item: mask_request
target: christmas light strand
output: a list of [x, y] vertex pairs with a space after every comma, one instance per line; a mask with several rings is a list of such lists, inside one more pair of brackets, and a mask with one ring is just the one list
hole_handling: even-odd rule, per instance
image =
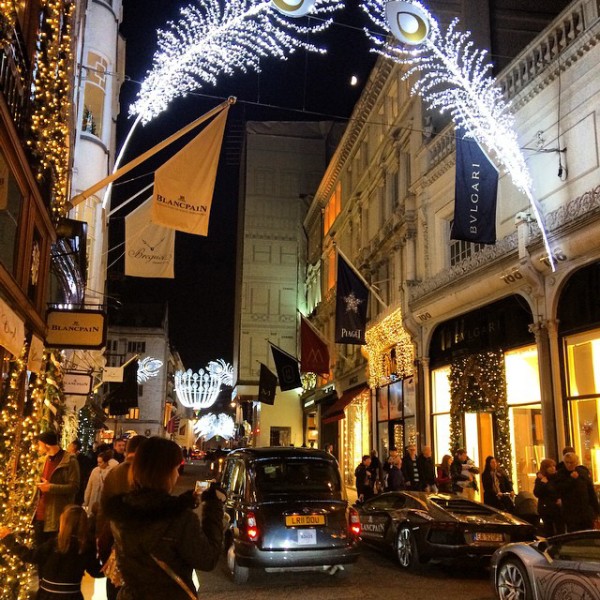
[[[446, 32], [442, 33], [436, 20], [420, 2], [395, 2], [395, 4], [414, 7], [429, 20], [429, 32], [420, 45], [410, 46], [396, 43], [390, 35], [386, 40], [365, 29], [366, 34], [374, 45], [374, 51], [398, 63], [408, 67], [402, 78], [406, 79], [415, 75], [412, 91], [424, 98], [430, 107], [450, 114], [457, 128], [464, 129], [468, 137], [472, 137], [484, 148], [490, 152], [507, 171], [516, 187], [525, 194], [531, 205], [542, 235], [543, 240], [553, 271], [555, 266], [543, 220], [541, 208], [533, 194], [531, 178], [514, 129], [514, 117], [510, 111], [510, 104], [504, 100], [502, 93], [491, 74], [491, 65], [487, 60], [487, 51], [474, 48], [470, 32], [462, 32], [457, 29], [458, 19], [453, 20]], [[363, 0], [362, 7], [374, 24], [383, 31], [391, 31], [386, 16], [386, 0]]]
[[270, 0], [247, 0], [232, 2], [220, 2], [216, 0], [197, 0], [197, 4], [182, 8], [180, 21], [168, 23], [168, 29], [158, 31], [158, 48], [153, 59], [153, 65], [143, 82], [136, 101], [130, 108], [130, 113], [139, 117], [143, 123], [147, 123], [164, 110], [173, 99], [186, 94], [207, 84], [215, 85], [220, 74], [232, 75], [236, 72], [252, 70], [260, 71], [260, 60], [270, 56], [284, 60], [297, 49], [321, 53], [325, 51], [306, 40], [310, 35], [319, 33], [329, 27], [332, 21], [327, 15], [343, 7], [343, 2], [336, 0], [317, 0], [309, 14], [320, 17], [303, 26], [283, 16]]
[[72, 96], [72, 72], [74, 63], [71, 32], [74, 12], [76, 3], [65, 0], [47, 0], [41, 3], [40, 27], [36, 48], [34, 75], [32, 90], [33, 97], [31, 123], [31, 139], [27, 142], [38, 160], [37, 177], [39, 181], [47, 180], [51, 191], [51, 206], [52, 216], [56, 221], [68, 214], [67, 205], [71, 144]]

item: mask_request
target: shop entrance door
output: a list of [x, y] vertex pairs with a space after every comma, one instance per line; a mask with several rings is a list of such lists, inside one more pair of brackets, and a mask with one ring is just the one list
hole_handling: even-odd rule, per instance
[[[481, 474], [484, 468], [486, 457], [494, 454], [493, 415], [487, 412], [482, 412], [478, 413], [465, 413], [464, 418], [465, 446], [468, 457], [474, 461]], [[476, 475], [479, 490], [479, 494], [475, 496], [482, 501], [483, 495], [481, 484], [481, 477]]]

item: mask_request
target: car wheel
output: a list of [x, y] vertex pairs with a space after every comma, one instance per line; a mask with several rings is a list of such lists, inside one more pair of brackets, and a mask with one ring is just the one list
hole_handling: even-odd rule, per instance
[[227, 562], [228, 568], [232, 576], [234, 583], [240, 585], [247, 583], [250, 573], [250, 568], [239, 565], [236, 558], [234, 545], [232, 541], [227, 552]]
[[533, 595], [531, 585], [525, 567], [521, 561], [513, 557], [506, 560], [499, 566], [498, 571], [496, 587], [497, 596], [501, 600], [533, 600]]
[[418, 570], [422, 565], [414, 536], [410, 529], [407, 527], [403, 527], [399, 529], [396, 541], [396, 552], [399, 563], [402, 568], [413, 570]]

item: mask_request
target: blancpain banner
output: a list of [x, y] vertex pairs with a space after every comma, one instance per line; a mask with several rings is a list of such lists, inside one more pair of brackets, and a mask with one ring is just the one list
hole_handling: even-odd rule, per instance
[[152, 207], [152, 221], [165, 227], [193, 234], [206, 236], [208, 232], [209, 219], [224, 130], [229, 109], [225, 107], [202, 132], [155, 172], [154, 193]]
[[104, 312], [92, 310], [64, 310], [52, 309], [47, 312], [47, 325], [48, 329], [46, 341], [46, 347], [53, 348], [84, 348], [99, 349], [104, 346], [106, 338], [106, 326]]

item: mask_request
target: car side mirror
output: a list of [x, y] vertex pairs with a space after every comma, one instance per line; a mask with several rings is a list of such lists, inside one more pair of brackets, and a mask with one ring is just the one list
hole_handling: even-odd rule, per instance
[[544, 553], [548, 550], [549, 546], [548, 542], [545, 540], [543, 540], [539, 542], [537, 546], [538, 550], [542, 553]]

